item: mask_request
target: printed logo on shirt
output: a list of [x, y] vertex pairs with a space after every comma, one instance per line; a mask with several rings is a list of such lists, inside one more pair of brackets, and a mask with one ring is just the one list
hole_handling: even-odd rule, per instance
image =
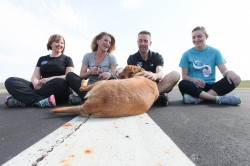
[[43, 61], [42, 60], [41, 65], [44, 65], [48, 63], [48, 61]]
[[211, 75], [212, 71], [212, 70], [211, 66], [204, 64], [199, 60], [197, 60], [193, 62], [193, 66], [195, 69], [202, 70], [202, 72], [205, 77], [209, 77]]
[[137, 66], [143, 67], [142, 66], [142, 62], [137, 62]]

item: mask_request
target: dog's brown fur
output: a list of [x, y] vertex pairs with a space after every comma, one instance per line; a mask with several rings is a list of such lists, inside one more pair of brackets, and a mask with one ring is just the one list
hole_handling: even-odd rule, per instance
[[158, 98], [159, 94], [157, 84], [153, 81], [142, 76], [138, 76], [145, 70], [137, 66], [128, 65], [130, 66], [125, 67], [121, 75], [124, 75], [128, 79], [107, 80], [99, 81], [86, 87], [86, 80], [83, 80], [82, 85], [80, 88], [81, 91], [89, 91], [85, 97], [86, 101], [82, 105], [76, 106], [57, 108], [50, 111], [53, 112], [57, 112], [64, 113], [62, 112], [71, 113], [77, 113], [82, 115], [86, 117], [90, 116], [97, 117], [119, 117], [136, 115], [144, 113], [153, 105], [154, 101]]

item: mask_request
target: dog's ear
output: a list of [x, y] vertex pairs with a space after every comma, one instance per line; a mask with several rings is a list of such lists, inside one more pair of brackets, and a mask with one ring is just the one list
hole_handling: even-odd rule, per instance
[[144, 71], [146, 71], [144, 69], [139, 66], [138, 65], [134, 72], [137, 73]]
[[135, 66], [131, 65], [129, 65], [125, 67], [123, 71], [123, 72], [125, 76], [125, 78], [129, 78], [133, 77], [134, 72], [135, 70]]
[[129, 78], [133, 77], [136, 73], [138, 73], [145, 70], [139, 66], [133, 65], [129, 65], [125, 67], [123, 71], [123, 72], [125, 76], [125, 78]]
[[135, 72], [138, 70], [136, 69], [140, 66], [136, 66], [133, 65], [129, 66], [130, 70], [130, 72], [136, 73]]

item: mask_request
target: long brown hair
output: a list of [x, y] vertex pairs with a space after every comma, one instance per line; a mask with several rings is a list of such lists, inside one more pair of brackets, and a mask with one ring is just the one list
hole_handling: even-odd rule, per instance
[[100, 33], [96, 36], [94, 37], [91, 43], [91, 47], [92, 51], [97, 51], [98, 47], [97, 40], [99, 40], [105, 35], [109, 36], [111, 38], [111, 42], [110, 47], [107, 52], [110, 53], [112, 53], [115, 49], [115, 40], [114, 36], [106, 32], [102, 32]]

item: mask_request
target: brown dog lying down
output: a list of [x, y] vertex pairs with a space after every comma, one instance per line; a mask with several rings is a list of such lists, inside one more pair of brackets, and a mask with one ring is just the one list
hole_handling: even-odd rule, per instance
[[80, 114], [86, 117], [110, 117], [108, 118], [136, 115], [144, 113], [150, 108], [158, 97], [159, 93], [157, 86], [155, 82], [142, 76], [144, 69], [138, 66], [129, 65], [125, 67], [123, 71], [118, 75], [125, 76], [126, 79], [107, 80], [99, 81], [86, 87], [86, 80], [83, 80], [82, 84], [80, 88], [81, 91], [89, 91], [85, 97], [86, 101], [81, 105], [77, 106], [65, 107], [58, 108], [51, 110], [51, 112], [62, 113], [75, 113]]

